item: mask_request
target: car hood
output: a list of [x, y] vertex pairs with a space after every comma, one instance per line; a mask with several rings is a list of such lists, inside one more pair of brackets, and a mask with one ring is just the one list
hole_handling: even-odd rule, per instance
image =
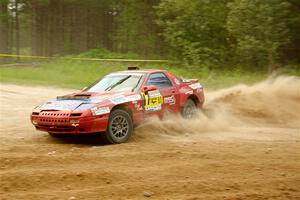
[[74, 93], [62, 96], [61, 96], [56, 97], [58, 98], [52, 99], [43, 104], [39, 105], [36, 109], [43, 110], [83, 110], [88, 109], [92, 107], [96, 104], [99, 104], [107, 102], [111, 103], [110, 99], [116, 98], [124, 96], [127, 96], [134, 93], [116, 92], [103, 92], [99, 93], [93, 92], [77, 92], [79, 93]]

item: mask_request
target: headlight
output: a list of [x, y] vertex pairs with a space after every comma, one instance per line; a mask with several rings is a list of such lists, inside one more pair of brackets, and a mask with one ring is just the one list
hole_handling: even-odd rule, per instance
[[32, 123], [35, 125], [39, 124], [38, 123], [36, 119], [32, 119]]

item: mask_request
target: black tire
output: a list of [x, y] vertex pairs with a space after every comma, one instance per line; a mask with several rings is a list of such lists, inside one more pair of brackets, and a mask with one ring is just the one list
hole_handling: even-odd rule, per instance
[[107, 141], [112, 144], [116, 144], [123, 143], [127, 142], [131, 135], [133, 131], [133, 124], [132, 119], [130, 115], [127, 111], [120, 109], [116, 109], [111, 112], [108, 125], [107, 130], [105, 134]]
[[191, 119], [196, 117], [197, 115], [197, 107], [194, 101], [190, 99], [188, 99], [186, 103], [182, 109], [181, 114], [183, 118], [187, 119]]
[[64, 138], [70, 136], [67, 134], [57, 134], [49, 133], [50, 136], [56, 138]]

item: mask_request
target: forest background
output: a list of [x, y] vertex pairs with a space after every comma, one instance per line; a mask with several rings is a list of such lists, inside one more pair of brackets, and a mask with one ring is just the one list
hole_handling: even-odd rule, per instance
[[[231, 85], [237, 82], [246, 83], [251, 83], [265, 78], [272, 73], [285, 73], [300, 76], [300, 0], [294, 0], [147, 0], [4, 0], [0, 0], [0, 43], [1, 81], [11, 82], [41, 84], [52, 84], [60, 86], [75, 87], [83, 86], [112, 71], [124, 69], [128, 66], [137, 65], [147, 68], [164, 68], [183, 76], [199, 78], [208, 84], [212, 88], [216, 88]], [[87, 58], [124, 59], [137, 59], [133, 62], [106, 62], [83, 60]], [[53, 59], [29, 58], [22, 58], [17, 55], [44, 56]], [[137, 61], [147, 59], [169, 60], [166, 62], [155, 62]], [[73, 60], [69, 58], [82, 58], [82, 60]]]

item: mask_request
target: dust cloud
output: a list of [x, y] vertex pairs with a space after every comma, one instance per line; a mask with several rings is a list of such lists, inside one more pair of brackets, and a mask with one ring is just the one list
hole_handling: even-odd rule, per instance
[[189, 133], [193, 133], [217, 131], [225, 131], [232, 128], [245, 127], [271, 127], [300, 128], [300, 81], [299, 77], [283, 76], [275, 78], [270, 78], [262, 82], [250, 86], [246, 85], [238, 85], [228, 88], [206, 93], [206, 100], [203, 111], [198, 113], [198, 117], [192, 120], [188, 120], [184, 119], [178, 115], [168, 115], [162, 120], [155, 118], [149, 119], [136, 129], [139, 135], [152, 135], [157, 137], [157, 133], [174, 136]]

